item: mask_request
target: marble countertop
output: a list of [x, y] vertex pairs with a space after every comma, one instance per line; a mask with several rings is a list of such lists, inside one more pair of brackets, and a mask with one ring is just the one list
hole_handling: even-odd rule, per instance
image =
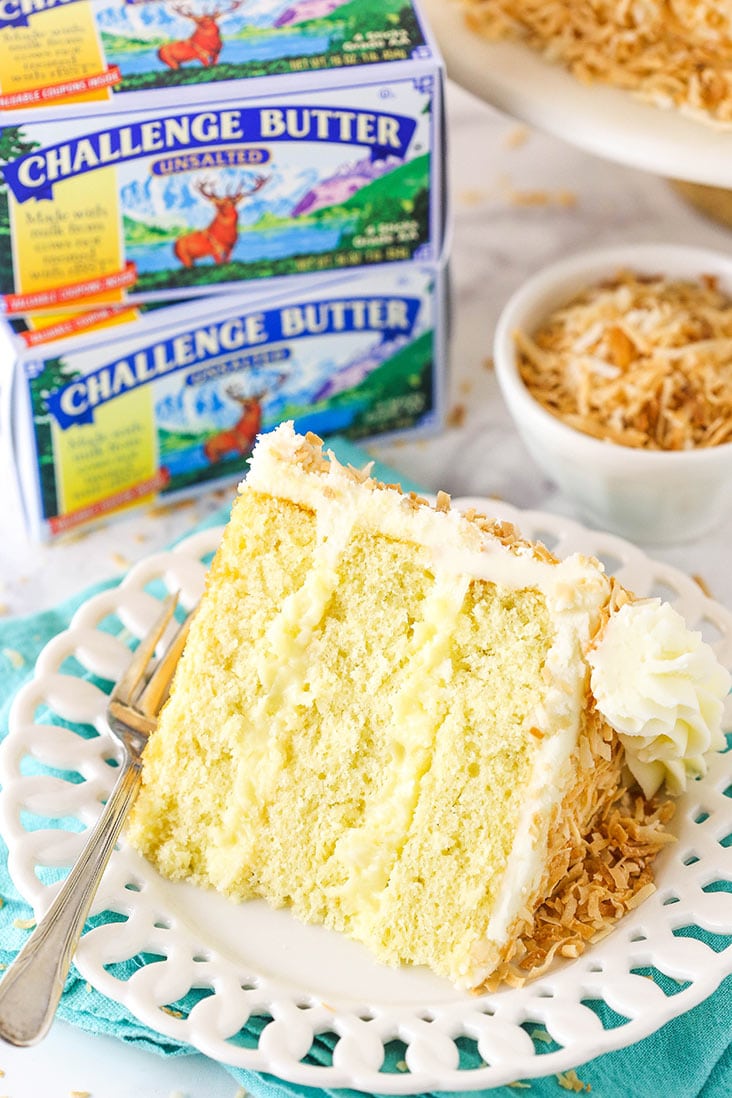
[[[454, 218], [452, 269], [454, 301], [447, 427], [433, 439], [370, 446], [371, 452], [431, 490], [442, 488], [454, 495], [500, 496], [517, 506], [573, 515], [572, 505], [538, 471], [517, 437], [502, 402], [490, 364], [492, 333], [501, 307], [516, 287], [540, 266], [573, 251], [620, 242], [676, 241], [732, 250], [732, 234], [691, 210], [664, 180], [595, 158], [555, 139], [528, 130], [450, 85], [448, 89], [449, 160]], [[211, 492], [181, 506], [136, 513], [58, 545], [36, 545], [27, 540], [6, 465], [0, 473], [0, 608], [3, 614], [24, 614], [51, 606], [92, 581], [123, 575], [129, 564], [172, 541], [221, 506], [227, 494]], [[147, 1053], [126, 1049], [110, 1039], [89, 1037], [57, 1022], [49, 1039], [36, 1050], [0, 1048], [1, 1092], [15, 1098], [63, 1097], [75, 1090], [106, 1098], [143, 1094], [148, 1098], [169, 1098], [175, 1091], [187, 1098], [234, 1098], [237, 1087], [223, 1069], [199, 1056], [163, 1062]], [[652, 555], [704, 580], [717, 600], [732, 608], [732, 569], [728, 567], [732, 520], [729, 514], [705, 540], [663, 549], [641, 546]]]

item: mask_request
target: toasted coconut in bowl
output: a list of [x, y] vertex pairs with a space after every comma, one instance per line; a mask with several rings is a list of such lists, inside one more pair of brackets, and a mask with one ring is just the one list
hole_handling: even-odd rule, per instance
[[662, 545], [699, 538], [732, 511], [732, 258], [709, 250], [673, 245], [630, 245], [576, 255], [541, 271], [521, 287], [504, 308], [496, 331], [494, 357], [501, 391], [528, 450], [547, 475], [565, 492], [585, 520], [634, 540]]

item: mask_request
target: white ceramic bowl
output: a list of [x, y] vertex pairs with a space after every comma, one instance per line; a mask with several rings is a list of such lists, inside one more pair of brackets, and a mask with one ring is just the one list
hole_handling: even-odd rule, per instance
[[495, 367], [502, 393], [525, 445], [542, 469], [572, 501], [584, 520], [629, 539], [650, 544], [671, 544], [701, 537], [732, 511], [732, 443], [686, 451], [650, 451], [626, 447], [581, 433], [547, 412], [529, 393], [518, 373], [514, 332], [519, 329], [531, 334], [555, 308], [563, 305], [585, 287], [624, 268], [645, 274], [694, 279], [703, 274], [717, 275], [721, 287], [732, 297], [732, 257], [709, 250], [678, 245], [639, 244], [616, 247], [575, 255], [538, 272], [515, 293], [504, 308], [496, 330], [494, 352]]

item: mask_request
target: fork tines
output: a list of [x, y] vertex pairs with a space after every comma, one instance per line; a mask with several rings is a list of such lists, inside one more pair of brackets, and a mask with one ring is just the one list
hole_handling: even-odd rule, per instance
[[156, 647], [173, 617], [179, 598], [179, 592], [175, 592], [166, 598], [159, 616], [148, 633], [142, 638], [126, 670], [117, 683], [110, 696], [110, 702], [132, 707], [139, 712], [149, 716], [156, 716], [169, 686], [172, 675], [185, 643], [191, 618], [190, 613], [179, 628], [149, 677], [146, 678]]

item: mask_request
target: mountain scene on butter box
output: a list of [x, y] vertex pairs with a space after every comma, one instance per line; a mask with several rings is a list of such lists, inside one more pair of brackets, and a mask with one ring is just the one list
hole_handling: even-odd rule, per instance
[[[159, 273], [182, 282], [202, 280], [200, 273], [186, 276], [182, 268], [222, 266], [212, 248], [186, 261], [177, 242], [193, 231], [208, 231], [229, 197], [237, 217], [235, 240], [228, 259], [232, 264], [269, 262], [273, 274], [295, 273], [292, 268], [295, 257], [351, 248], [355, 239], [368, 245], [374, 235], [369, 230], [374, 203], [382, 207], [386, 191], [372, 186], [386, 176], [394, 190], [393, 221], [415, 218], [419, 223], [408, 232], [418, 243], [428, 236], [428, 203], [429, 161], [426, 155], [409, 167], [396, 157], [374, 162], [366, 158], [339, 163], [322, 179], [310, 164], [293, 165], [289, 170], [275, 163], [262, 170], [267, 175], [226, 169], [211, 173], [188, 173], [159, 177], [135, 178], [120, 188], [125, 212], [123, 224], [127, 258], [136, 263], [140, 288], [154, 287]], [[215, 280], [229, 281], [233, 273], [222, 270]]]
[[150, 1], [98, 5], [96, 19], [108, 64], [119, 68], [122, 79], [116, 91], [139, 90], [159, 86], [199, 83], [407, 59], [424, 48], [425, 39], [411, 4], [396, 0], [195, 0], [177, 2]]
[[[374, 213], [378, 210], [379, 222], [399, 226], [398, 241], [390, 236], [389, 246], [402, 249], [401, 259], [413, 258], [429, 237], [429, 153], [410, 162], [390, 167], [367, 182], [357, 162], [351, 178], [348, 165], [339, 165], [321, 184], [336, 189], [340, 181], [344, 197], [351, 185], [354, 192], [333, 204], [324, 204], [318, 183], [305, 185], [299, 173], [290, 184], [276, 167], [266, 188], [269, 195], [244, 212], [229, 258], [223, 261], [204, 253], [188, 265], [176, 255], [176, 240], [197, 229], [208, 231], [215, 222], [216, 212], [212, 215], [211, 200], [200, 194], [196, 204], [189, 204], [192, 183], [187, 183], [178, 191], [184, 206], [168, 206], [168, 226], [159, 227], [141, 217], [125, 214], [123, 223], [127, 257], [137, 265], [137, 289], [144, 291], [247, 279], [287, 276], [319, 269], [318, 255], [333, 257], [327, 266], [336, 265], [339, 255], [346, 261], [355, 247], [376, 263], [384, 259], [384, 243], [374, 231]], [[240, 174], [238, 189], [231, 172], [231, 182], [200, 183], [215, 199], [238, 194], [242, 185]], [[187, 223], [171, 224], [180, 208], [184, 209]]]
[[430, 329], [412, 341], [400, 340], [375, 346], [340, 365], [331, 358], [322, 359], [316, 369], [314, 359], [296, 350], [297, 358], [283, 362], [279, 370], [273, 367], [234, 385], [205, 385], [196, 394], [179, 390], [162, 398], [156, 405], [160, 462], [169, 475], [166, 492], [176, 491], [192, 483], [240, 473], [250, 446], [243, 447], [240, 433], [248, 413], [251, 425], [245, 441], [253, 445], [255, 432], [270, 430], [283, 420], [293, 419], [299, 431], [326, 435], [338, 432], [354, 438], [404, 429], [427, 419], [433, 408], [433, 333]]

